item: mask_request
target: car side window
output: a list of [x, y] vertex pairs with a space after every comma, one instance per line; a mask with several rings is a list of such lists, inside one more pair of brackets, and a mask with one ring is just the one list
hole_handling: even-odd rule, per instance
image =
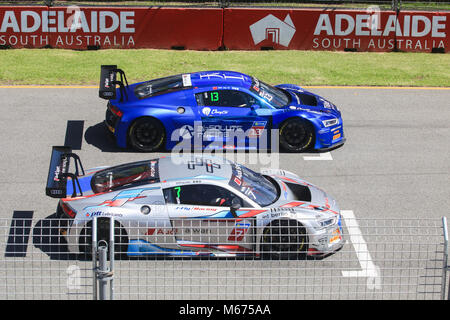
[[232, 192], [224, 188], [218, 186], [201, 184], [196, 184], [194, 185], [188, 185], [180, 186], [164, 189], [164, 196], [167, 204], [175, 204], [198, 205], [213, 206], [230, 207], [234, 198], [238, 198], [241, 202], [241, 206], [250, 206]]
[[258, 101], [253, 97], [245, 92], [240, 91], [236, 90], [215, 90], [196, 94], [196, 99], [199, 106], [204, 106], [227, 107], [246, 107], [248, 108], [255, 104], [258, 104]]

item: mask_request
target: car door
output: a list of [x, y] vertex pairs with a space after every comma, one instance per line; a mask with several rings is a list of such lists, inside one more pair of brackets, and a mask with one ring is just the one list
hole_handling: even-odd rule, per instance
[[192, 184], [172, 187], [164, 190], [164, 194], [168, 208], [170, 218], [176, 239], [179, 245], [188, 247], [194, 250], [200, 250], [206, 248], [220, 249], [220, 246], [226, 245], [232, 243], [241, 247], [250, 249], [252, 245], [251, 236], [251, 219], [237, 219], [229, 218], [230, 208], [234, 199], [240, 202], [241, 207], [251, 207], [251, 205], [229, 190], [220, 186], [209, 184]]
[[198, 107], [198, 114], [202, 122], [203, 132], [203, 140], [206, 142], [218, 142], [210, 144], [220, 148], [224, 147], [237, 148], [245, 148], [248, 144], [248, 137], [256, 138], [261, 136], [263, 132], [268, 126], [271, 114], [269, 110], [264, 108], [259, 99], [244, 91], [238, 90], [228, 89], [226, 90], [213, 90], [201, 92], [196, 94], [196, 99]]

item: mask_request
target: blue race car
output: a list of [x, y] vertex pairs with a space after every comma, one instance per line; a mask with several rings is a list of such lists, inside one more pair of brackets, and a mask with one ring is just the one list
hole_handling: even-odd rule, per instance
[[[278, 146], [273, 145], [274, 139], [282, 151], [291, 152], [298, 152], [314, 150], [321, 152], [337, 148], [345, 143], [341, 113], [335, 105], [323, 98], [296, 85], [284, 84], [272, 86], [246, 74], [230, 71], [207, 71], [175, 75], [129, 85], [124, 72], [115, 65], [102, 65], [101, 70], [99, 97], [108, 100], [105, 124], [114, 136], [118, 146], [125, 148], [129, 147], [142, 152], [151, 152], [163, 150], [172, 150], [181, 143], [189, 139], [194, 148], [209, 149], [219, 148], [234, 149], [270, 149]], [[263, 136], [265, 143], [261, 143]]]

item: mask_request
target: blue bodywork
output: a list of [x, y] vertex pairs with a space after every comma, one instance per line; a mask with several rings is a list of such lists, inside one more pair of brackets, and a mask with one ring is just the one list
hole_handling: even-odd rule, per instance
[[[116, 98], [109, 101], [106, 119], [107, 126], [114, 136], [119, 147], [126, 148], [129, 130], [134, 121], [142, 117], [152, 117], [158, 119], [164, 126], [166, 135], [164, 146], [166, 150], [171, 150], [179, 143], [180, 139], [173, 139], [172, 133], [178, 128], [195, 128], [195, 125], [201, 123], [203, 130], [210, 128], [229, 130], [241, 129], [245, 131], [255, 129], [260, 130], [265, 129], [269, 134], [274, 131], [267, 129], [279, 129], [286, 120], [297, 117], [309, 122], [314, 129], [314, 144], [312, 148], [319, 151], [323, 151], [338, 147], [345, 142], [341, 113], [335, 105], [323, 98], [296, 85], [288, 84], [275, 85], [288, 95], [290, 101], [287, 105], [275, 107], [253, 89], [257, 79], [241, 73], [229, 71], [205, 71], [183, 75], [183, 86], [170, 89], [144, 98], [137, 95], [135, 90], [146, 83], [142, 82], [116, 89]], [[251, 106], [241, 107], [199, 105], [196, 95], [217, 90], [231, 90], [244, 92], [255, 99], [255, 104]], [[251, 148], [247, 143], [243, 144], [235, 141], [231, 147], [228, 142], [223, 142], [223, 147], [236, 149]], [[202, 148], [207, 148], [215, 138], [204, 139], [209, 141], [202, 143]], [[325, 126], [324, 121], [338, 119], [333, 125]]]

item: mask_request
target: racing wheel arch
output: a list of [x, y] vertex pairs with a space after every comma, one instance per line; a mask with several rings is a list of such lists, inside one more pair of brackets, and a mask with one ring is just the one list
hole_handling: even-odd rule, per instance
[[[256, 248], [257, 250], [260, 254], [261, 259], [272, 259], [274, 258], [269, 255], [271, 254], [267, 255], [265, 252], [266, 250], [263, 245], [263, 238], [266, 231], [267, 230], [271, 230], [269, 229], [273, 228], [274, 224], [278, 223], [282, 221], [295, 222], [296, 224], [296, 228], [301, 229], [305, 231], [307, 231], [307, 229], [305, 225], [299, 221], [295, 219], [293, 219], [289, 217], [280, 217], [278, 218], [273, 220], [268, 223], [262, 228], [262, 232], [257, 236], [258, 240], [257, 242], [258, 248]], [[309, 237], [307, 232], [305, 234], [305, 249], [302, 251], [301, 256], [302, 258], [306, 257], [309, 247]]]
[[[126, 254], [129, 242], [129, 237], [124, 226], [116, 219], [114, 219], [114, 249], [116, 257], [120, 257]], [[93, 225], [92, 218], [82, 226], [80, 226], [81, 230], [78, 236], [78, 246], [80, 254], [87, 258], [91, 257], [92, 247], [91, 248], [92, 240], [92, 223]], [[106, 241], [109, 246], [110, 230], [110, 218], [100, 217], [97, 220], [97, 243], [102, 240]]]
[[163, 122], [157, 117], [155, 115], [151, 114], [150, 115], [146, 114], [143, 114], [136, 117], [131, 121], [130, 121], [128, 126], [125, 131], [126, 133], [126, 146], [127, 148], [131, 148], [130, 137], [130, 133], [131, 129], [136, 122], [143, 119], [151, 119], [156, 121], [160, 124], [164, 131], [163, 134], [163, 139], [161, 143], [160, 143], [158, 147], [158, 151], [162, 151], [161, 150], [166, 148], [167, 138], [167, 129]]
[[312, 119], [307, 118], [300, 114], [296, 115], [295, 115], [287, 117], [280, 122], [277, 127], [279, 131], [279, 139], [281, 136], [281, 130], [283, 126], [286, 122], [294, 119], [298, 119], [303, 122], [306, 126], [308, 126], [311, 131], [312, 135], [312, 140], [308, 146], [305, 150], [307, 150], [314, 149], [316, 144], [316, 127]]

